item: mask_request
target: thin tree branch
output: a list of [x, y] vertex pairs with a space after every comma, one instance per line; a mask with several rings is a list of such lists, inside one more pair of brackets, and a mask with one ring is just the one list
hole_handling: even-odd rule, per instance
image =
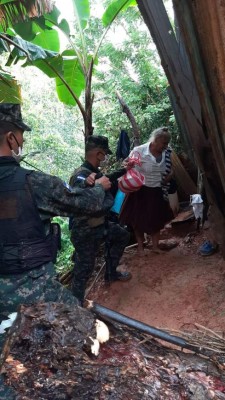
[[118, 99], [122, 109], [122, 113], [123, 111], [127, 116], [131, 124], [133, 131], [134, 142], [134, 146], [136, 146], [140, 144], [140, 130], [137, 123], [135, 118], [128, 106], [118, 91], [116, 91], [116, 95]]

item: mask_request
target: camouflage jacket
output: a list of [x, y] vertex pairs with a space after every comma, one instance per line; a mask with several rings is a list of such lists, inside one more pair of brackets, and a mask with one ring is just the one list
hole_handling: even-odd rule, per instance
[[[105, 191], [101, 185], [94, 186], [96, 187], [83, 189], [79, 188], [72, 188], [58, 177], [39, 172], [28, 170], [28, 181], [39, 211], [40, 216], [42, 220], [48, 220], [55, 216], [60, 216], [67, 217], [71, 216], [92, 215], [97, 211], [101, 210], [105, 199]], [[16, 168], [20, 168], [20, 165], [11, 157], [0, 157], [0, 185], [1, 183], [1, 179], [10, 178], [13, 174]]]
[[[84, 177], [82, 178], [87, 178], [92, 172], [96, 173], [96, 178], [100, 178], [103, 174], [100, 170], [99, 168], [94, 168], [90, 162], [86, 161], [79, 167], [80, 168], [75, 169], [71, 177], [69, 182], [72, 187], [86, 187], [85, 181], [77, 179], [80, 176]], [[106, 173], [105, 176], [108, 177], [112, 184], [112, 185], [116, 183], [118, 178], [125, 174], [127, 172], [125, 167], [110, 173]]]
[[[87, 214], [82, 216], [78, 218], [74, 218], [70, 222], [70, 226], [72, 230], [76, 230], [80, 229], [85, 230], [86, 226], [93, 227], [93, 228], [104, 223], [104, 218], [107, 214], [114, 203], [114, 199], [110, 191], [107, 191], [106, 194], [103, 205], [102, 210], [98, 211], [91, 217]], [[96, 178], [100, 178], [103, 174], [98, 168], [94, 168], [87, 160], [81, 166], [74, 171], [70, 179], [70, 184], [73, 188], [80, 187], [86, 187], [84, 179], [88, 177], [92, 172], [96, 173]], [[106, 175], [110, 180], [113, 184], [118, 178], [126, 173], [126, 169], [123, 168], [119, 170]]]

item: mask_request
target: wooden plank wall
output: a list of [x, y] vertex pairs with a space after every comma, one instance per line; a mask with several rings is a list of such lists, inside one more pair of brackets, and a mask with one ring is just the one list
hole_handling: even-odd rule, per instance
[[[225, 167], [223, 151], [220, 147], [219, 141], [215, 139], [212, 128], [216, 128], [215, 119], [213, 117], [212, 110], [209, 106], [209, 96], [205, 99], [205, 89], [208, 86], [199, 85], [196, 76], [196, 68], [201, 76], [202, 71], [202, 67], [201, 57], [197, 58], [195, 68], [191, 60], [191, 54], [194, 50], [190, 46], [187, 53], [186, 51], [187, 41], [189, 41], [188, 32], [192, 35], [193, 42], [198, 43], [192, 25], [192, 16], [190, 12], [191, 4], [196, 6], [199, 1], [204, 9], [205, 0], [192, 1], [180, 0], [174, 0], [174, 4], [181, 33], [180, 37], [177, 39], [171, 25], [162, 0], [137, 0], [138, 6], [146, 24], [157, 47], [163, 67], [176, 99], [177, 108], [184, 124], [195, 155], [196, 162], [202, 174], [206, 193], [209, 203], [213, 205], [212, 217], [217, 234], [217, 239], [220, 243], [225, 256]], [[184, 20], [188, 11], [190, 17], [187, 24], [186, 37], [183, 31]], [[212, 118], [211, 122], [213, 126], [209, 132], [207, 117], [210, 114]], [[210, 0], [207, 0], [210, 15]], [[202, 106], [203, 96], [205, 101], [204, 107]]]
[[174, 7], [179, 23], [192, 67], [201, 105], [201, 111], [204, 124], [205, 135], [208, 137], [220, 175], [221, 182], [225, 192], [225, 152], [224, 148], [225, 128], [225, 109], [224, 105], [225, 97], [225, 76], [224, 72], [225, 64], [225, 58], [224, 43], [222, 39], [225, 34], [225, 14], [224, 10], [225, 4], [224, 0], [215, 0], [212, 8], [212, 1], [206, 0], [191, 1], [181, 0], [173, 0]]

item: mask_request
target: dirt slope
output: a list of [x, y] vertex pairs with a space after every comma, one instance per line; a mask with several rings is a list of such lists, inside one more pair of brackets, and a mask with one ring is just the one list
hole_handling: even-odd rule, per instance
[[179, 243], [177, 247], [160, 255], [153, 253], [150, 248], [146, 251], [146, 255], [140, 258], [134, 249], [124, 255], [122, 269], [129, 270], [133, 276], [131, 281], [122, 283], [116, 282], [107, 287], [102, 280], [95, 285], [89, 294], [88, 298], [116, 311], [156, 327], [174, 329], [191, 328], [195, 322], [214, 330], [223, 331], [225, 326], [225, 263], [219, 252], [206, 258], [197, 253], [199, 247], [207, 237], [207, 230], [195, 235], [195, 224], [184, 223], [175, 231], [168, 227], [163, 233], [163, 238], [174, 239]]

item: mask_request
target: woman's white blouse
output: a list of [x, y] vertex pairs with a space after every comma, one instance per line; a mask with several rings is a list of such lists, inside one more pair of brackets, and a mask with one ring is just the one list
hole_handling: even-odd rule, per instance
[[161, 187], [162, 178], [164, 173], [166, 169], [165, 156], [165, 151], [162, 152], [162, 158], [160, 162], [157, 162], [155, 157], [151, 153], [149, 148], [150, 144], [149, 142], [139, 146], [135, 147], [130, 153], [129, 157], [139, 158], [141, 166], [135, 166], [135, 168], [145, 176], [145, 186], [150, 187]]

